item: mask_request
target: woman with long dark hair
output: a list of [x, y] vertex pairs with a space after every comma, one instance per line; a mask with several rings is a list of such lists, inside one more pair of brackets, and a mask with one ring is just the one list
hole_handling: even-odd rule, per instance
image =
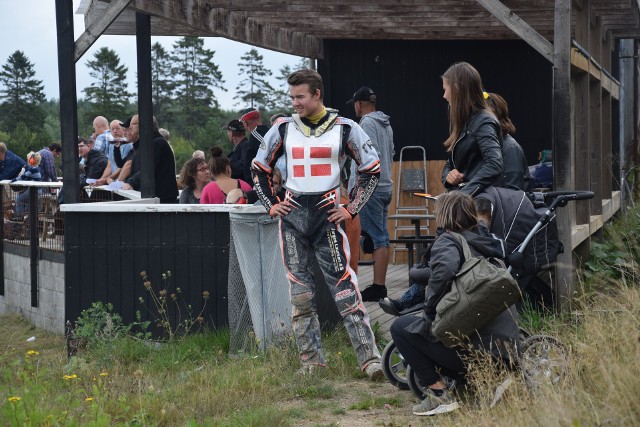
[[503, 160], [501, 150], [501, 137], [500, 124], [488, 105], [484, 95], [480, 74], [474, 67], [464, 61], [452, 65], [442, 76], [444, 96], [450, 106], [450, 134], [444, 143], [448, 156], [441, 178], [446, 190], [459, 190], [473, 196], [501, 179], [503, 171]]

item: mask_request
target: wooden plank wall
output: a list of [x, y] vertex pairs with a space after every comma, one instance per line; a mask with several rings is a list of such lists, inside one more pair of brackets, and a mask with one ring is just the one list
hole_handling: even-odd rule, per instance
[[[193, 213], [161, 213], [157, 212], [133, 213], [81, 213], [67, 212], [65, 216], [65, 319], [73, 321], [95, 301], [114, 304], [114, 311], [122, 315], [125, 323], [136, 321], [136, 311], [141, 311], [145, 320], [154, 317], [138, 302], [141, 297], [153, 313], [157, 314], [139, 273], [145, 270], [157, 294], [161, 288], [167, 287], [169, 297], [179, 287], [186, 303], [193, 306], [194, 313], [199, 313], [203, 303], [203, 291], [209, 291], [209, 297], [203, 317], [209, 326], [222, 327], [228, 324], [227, 286], [230, 236], [228, 214], [215, 212]], [[171, 271], [171, 278], [163, 283], [162, 274]], [[171, 317], [178, 319], [173, 305], [169, 304]]]

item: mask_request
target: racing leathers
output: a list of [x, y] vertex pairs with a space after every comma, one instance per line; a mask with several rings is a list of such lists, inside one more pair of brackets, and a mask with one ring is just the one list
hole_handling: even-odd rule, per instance
[[[370, 324], [368, 314], [360, 296], [356, 275], [349, 265], [350, 251], [348, 240], [342, 226], [328, 221], [328, 211], [333, 208], [345, 209], [353, 219], [376, 188], [379, 178], [379, 159], [365, 132], [354, 121], [338, 116], [337, 111], [327, 109], [326, 115], [315, 124], [297, 115], [279, 119], [266, 135], [252, 164], [252, 174], [256, 192], [269, 213], [273, 215], [273, 206], [284, 202], [290, 209], [289, 214], [280, 217], [280, 240], [283, 260], [289, 281], [292, 309], [292, 326], [299, 348], [303, 365], [325, 365], [325, 360], [322, 349], [320, 327], [316, 310], [313, 256], [318, 264], [339, 311], [354, 347], [359, 365], [364, 370], [370, 363], [379, 361], [380, 356]], [[340, 171], [346, 156], [350, 156], [358, 166], [358, 184], [348, 204], [339, 206]], [[272, 172], [277, 160], [285, 155], [287, 173], [284, 201], [274, 194], [271, 182]]]

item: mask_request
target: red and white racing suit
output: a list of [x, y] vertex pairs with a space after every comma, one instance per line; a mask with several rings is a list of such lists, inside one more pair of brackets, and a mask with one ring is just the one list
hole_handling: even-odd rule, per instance
[[[253, 181], [258, 195], [268, 212], [278, 203], [287, 203], [292, 210], [280, 219], [280, 238], [283, 260], [287, 271], [292, 305], [292, 325], [303, 364], [325, 364], [321, 341], [321, 333], [316, 308], [313, 256], [316, 259], [348, 332], [361, 369], [380, 358], [367, 313], [359, 292], [355, 272], [349, 267], [350, 249], [343, 227], [328, 221], [328, 211], [339, 206], [340, 170], [346, 155], [350, 156], [358, 166], [358, 184], [349, 203], [340, 207], [354, 217], [366, 202], [377, 186], [379, 175], [379, 159], [367, 136], [357, 123], [341, 117], [333, 110], [327, 110], [327, 114], [315, 125], [297, 116], [279, 119], [266, 135], [252, 164]], [[275, 196], [271, 184], [273, 167], [280, 156], [285, 156], [287, 168], [286, 193], [284, 201]]]

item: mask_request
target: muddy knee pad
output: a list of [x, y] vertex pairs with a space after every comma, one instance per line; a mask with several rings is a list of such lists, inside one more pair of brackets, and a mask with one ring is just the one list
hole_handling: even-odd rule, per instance
[[305, 316], [314, 312], [315, 308], [314, 293], [310, 291], [306, 292], [300, 293], [291, 296], [291, 303], [293, 306], [293, 317]]

